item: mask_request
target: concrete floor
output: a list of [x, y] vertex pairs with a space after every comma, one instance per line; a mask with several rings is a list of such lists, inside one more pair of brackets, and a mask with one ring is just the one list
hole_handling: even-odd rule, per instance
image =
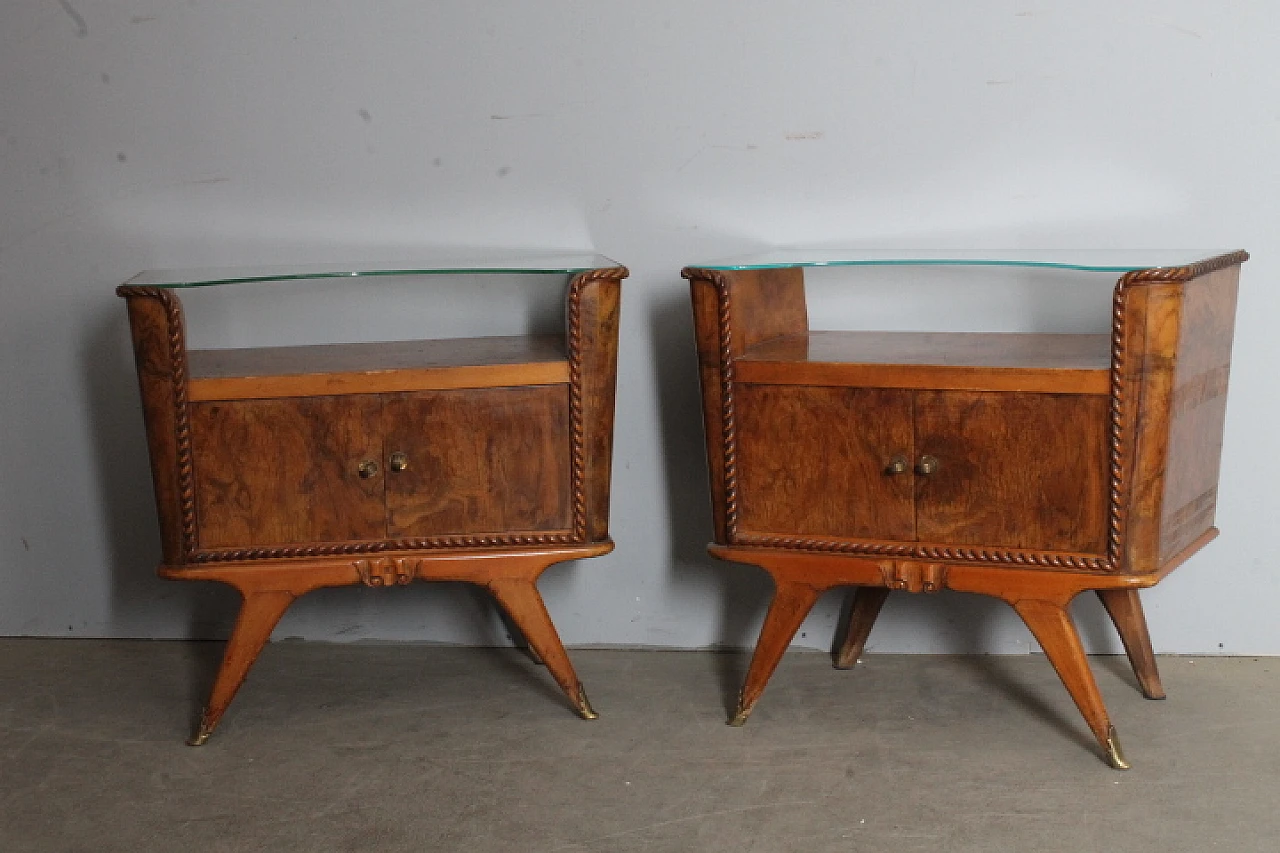
[[1123, 658], [1094, 658], [1093, 665], [1134, 770], [1109, 770], [1044, 657], [871, 656], [853, 672], [836, 672], [822, 654], [794, 651], [787, 656], [746, 728], [728, 728], [723, 720], [747, 661], [741, 654], [573, 650], [571, 654], [601, 718], [590, 723], [574, 717], [545, 671], [514, 650], [282, 643], [268, 647], [210, 744], [196, 750], [183, 744], [220, 652], [218, 644], [138, 641], [0, 640], [0, 851], [520, 851], [766, 851], [1109, 851], [1280, 850], [1280, 659], [1160, 659], [1169, 701], [1143, 701]]

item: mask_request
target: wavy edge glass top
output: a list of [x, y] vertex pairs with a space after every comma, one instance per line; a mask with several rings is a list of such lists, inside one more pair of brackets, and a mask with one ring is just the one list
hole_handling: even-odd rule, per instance
[[126, 285], [171, 288], [199, 287], [228, 284], [356, 277], [378, 277], [436, 275], [547, 274], [571, 275], [593, 269], [618, 268], [620, 264], [602, 255], [586, 253], [543, 254], [504, 252], [494, 250], [470, 255], [457, 254], [410, 262], [380, 262], [360, 264], [318, 264], [283, 266], [208, 268], [145, 271], [129, 280]]
[[1094, 272], [1124, 273], [1136, 270], [1185, 266], [1229, 253], [1225, 251], [1194, 253], [1172, 250], [1014, 252], [1003, 258], [997, 253], [943, 252], [907, 252], [813, 248], [779, 248], [762, 253], [698, 264], [690, 264], [693, 268], [728, 271], [772, 269], [796, 267], [853, 266], [972, 266], [1042, 268]]

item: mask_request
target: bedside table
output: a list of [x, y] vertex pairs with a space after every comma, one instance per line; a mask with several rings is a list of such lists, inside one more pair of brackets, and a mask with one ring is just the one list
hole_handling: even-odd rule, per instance
[[[161, 577], [220, 581], [239, 589], [244, 602], [192, 743], [198, 746], [212, 733], [282, 614], [294, 599], [316, 588], [357, 584], [385, 588], [422, 580], [466, 581], [489, 589], [583, 717], [595, 717], [536, 587], [536, 580], [550, 564], [609, 553], [608, 520], [620, 286], [627, 269], [601, 256], [513, 257], [495, 253], [483, 257], [406, 265], [144, 272], [117, 290], [127, 301], [142, 398], [162, 540]], [[500, 273], [541, 275], [566, 279], [564, 332], [557, 335], [188, 351], [180, 295], [183, 289], [339, 277], [481, 275]]]
[[[822, 591], [845, 584], [858, 587], [835, 661], [839, 669], [855, 663], [889, 590], [929, 593], [945, 588], [997, 597], [1011, 604], [1039, 642], [1114, 768], [1128, 767], [1067, 607], [1081, 591], [1096, 590], [1121, 637], [1145, 696], [1164, 697], [1137, 590], [1154, 585], [1212, 538], [1239, 270], [1248, 254], [1236, 251], [1201, 260], [1092, 257], [1064, 261], [954, 257], [898, 258], [870, 255], [828, 259], [780, 255], [684, 269], [693, 298], [715, 527], [714, 557], [760, 566], [772, 575], [776, 589], [731, 724], [743, 725], [794, 634]], [[809, 331], [803, 270], [805, 266], [950, 265], [1042, 267], [1118, 274], [1109, 334], [1079, 335]]]

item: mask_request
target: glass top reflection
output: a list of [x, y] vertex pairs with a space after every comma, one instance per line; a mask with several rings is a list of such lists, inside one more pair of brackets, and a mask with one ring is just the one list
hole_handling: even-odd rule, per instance
[[146, 271], [129, 280], [127, 285], [177, 288], [210, 286], [227, 284], [355, 277], [438, 275], [529, 274], [573, 274], [592, 269], [620, 267], [618, 263], [602, 255], [586, 253], [540, 253], [495, 250], [477, 250], [469, 253], [457, 252], [412, 261], [207, 268]]
[[750, 270], [792, 267], [855, 266], [962, 266], [1025, 267], [1119, 273], [1142, 269], [1184, 266], [1228, 253], [1222, 250], [1201, 252], [1173, 250], [1041, 251], [973, 252], [963, 251], [888, 251], [839, 248], [798, 247], [774, 249], [761, 253], [691, 265], [697, 268], [717, 270]]

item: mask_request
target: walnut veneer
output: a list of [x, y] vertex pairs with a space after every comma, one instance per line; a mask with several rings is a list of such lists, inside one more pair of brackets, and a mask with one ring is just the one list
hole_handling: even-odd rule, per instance
[[466, 581], [489, 589], [583, 717], [595, 717], [536, 587], [537, 577], [552, 563], [609, 553], [608, 519], [620, 285], [626, 268], [606, 267], [573, 273], [567, 288], [564, 335], [188, 352], [180, 299], [173, 288], [127, 284], [117, 290], [127, 300], [146, 423], [163, 548], [162, 577], [221, 581], [240, 590], [244, 602], [192, 743], [202, 743], [212, 733], [282, 614], [295, 598], [318, 587], [358, 584], [391, 588], [417, 579]]
[[1011, 604], [1038, 640], [1113, 766], [1127, 766], [1067, 607], [1077, 593], [1095, 589], [1117, 627], [1145, 696], [1164, 697], [1137, 590], [1153, 585], [1218, 533], [1213, 525], [1239, 270], [1248, 255], [1240, 251], [1184, 266], [1132, 269], [1120, 278], [1114, 292], [1111, 336], [831, 332], [809, 331], [802, 268], [688, 268], [696, 326], [715, 529], [713, 556], [759, 566], [770, 573], [777, 587], [732, 722], [744, 723], [797, 629], [823, 590], [846, 584], [857, 587], [844, 636], [837, 642], [836, 667], [847, 668], [857, 659], [889, 590], [931, 592], [944, 588], [994, 596]]

